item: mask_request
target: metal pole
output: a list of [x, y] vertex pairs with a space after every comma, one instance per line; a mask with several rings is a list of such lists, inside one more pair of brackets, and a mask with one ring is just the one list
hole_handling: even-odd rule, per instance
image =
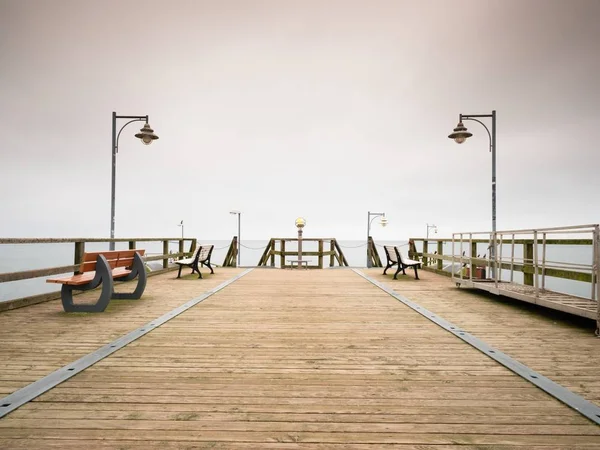
[[492, 183], [492, 227], [493, 241], [490, 253], [494, 262], [494, 266], [492, 266], [492, 277], [496, 276], [495, 275], [496, 263], [495, 265], [496, 249], [496, 182], [497, 184], [496, 177], [496, 112], [494, 109], [492, 112]]
[[369, 268], [373, 265], [371, 263], [370, 252], [369, 244], [370, 226], [370, 215], [371, 215], [370, 211], [368, 211], [367, 230], [367, 263], [366, 267]]
[[302, 227], [298, 227], [298, 268], [301, 268], [302, 254], [302, 236], [303, 232]]
[[241, 262], [240, 264], [241, 259], [240, 255], [241, 249], [241, 212], [238, 212], [238, 242], [237, 261], [237, 266], [240, 267]]
[[[116, 156], [118, 149], [118, 141], [121, 131], [130, 123], [137, 121], [145, 121], [147, 124], [149, 120], [149, 115], [143, 116], [117, 116], [116, 112], [113, 111], [112, 116], [112, 147], [111, 151], [112, 155], [112, 165], [111, 188], [111, 215], [110, 238], [114, 240], [115, 228], [115, 214], [116, 192]], [[133, 119], [121, 127], [118, 136], [116, 132], [116, 122], [117, 118], [122, 119]], [[115, 249], [115, 243], [111, 241], [109, 244], [109, 248], [111, 251]]]
[[[115, 222], [115, 192], [116, 184], [115, 186], [116, 174], [116, 112], [113, 111], [112, 116], [112, 144], [111, 149], [112, 157], [112, 167], [111, 190], [111, 215], [110, 234], [110, 238], [114, 240]], [[115, 250], [115, 244], [113, 240], [109, 244], [109, 250]]]

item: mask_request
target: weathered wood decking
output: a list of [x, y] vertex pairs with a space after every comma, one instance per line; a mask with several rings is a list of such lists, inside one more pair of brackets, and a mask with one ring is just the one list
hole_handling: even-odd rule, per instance
[[[255, 269], [233, 284], [0, 420], [0, 448], [332, 448], [397, 448], [444, 449], [459, 445], [467, 449], [501, 449], [600, 448], [600, 427], [410, 309], [349, 269], [312, 271]], [[364, 272], [594, 403], [600, 403], [600, 341], [593, 336], [594, 324], [481, 293], [457, 289], [447, 278], [423, 272], [420, 282], [408, 276], [395, 281], [374, 268]], [[176, 280], [174, 272], [150, 278], [143, 298], [138, 301], [112, 301], [103, 314], [65, 314], [57, 301], [0, 313], [0, 397], [11, 393], [209, 290], [243, 270], [222, 268], [200, 280], [192, 277]]]

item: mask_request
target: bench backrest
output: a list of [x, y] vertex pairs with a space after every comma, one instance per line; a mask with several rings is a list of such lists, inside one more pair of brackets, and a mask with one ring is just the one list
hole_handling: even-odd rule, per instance
[[396, 263], [398, 262], [396, 251], [397, 251], [396, 247], [392, 246], [384, 246], [384, 247], [388, 261]]
[[202, 246], [197, 246], [193, 252], [191, 258], [195, 260], [196, 259], [197, 259], [202, 248]]
[[214, 247], [214, 245], [204, 245], [200, 247], [200, 252], [198, 257], [198, 261], [204, 261], [209, 260]]
[[111, 269], [114, 269], [118, 267], [132, 267], [135, 253], [139, 253], [142, 257], [145, 253], [145, 249], [135, 249], [133, 250], [127, 250], [105, 251], [84, 253], [79, 270], [80, 273], [88, 272], [96, 270], [96, 263], [98, 255], [103, 255], [106, 259]]

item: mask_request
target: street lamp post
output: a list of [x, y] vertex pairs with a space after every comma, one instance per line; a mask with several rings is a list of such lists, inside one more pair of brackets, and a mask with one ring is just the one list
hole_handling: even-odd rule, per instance
[[184, 222], [182, 219], [179, 225], [178, 223], [178, 227], [181, 227], [181, 237], [183, 241], [184, 238]]
[[[377, 217], [382, 216], [380, 223], [383, 228], [387, 225], [387, 220], [385, 217], [385, 213], [373, 213], [368, 210], [368, 215], [367, 238], [367, 268], [372, 268], [371, 255], [369, 245], [370, 229], [372, 221]], [[371, 215], [373, 217], [371, 220]]]
[[302, 256], [302, 241], [303, 229], [306, 224], [306, 222], [304, 218], [300, 217], [298, 217], [295, 222], [296, 227], [297, 225], [298, 231], [298, 268], [301, 268]]
[[237, 247], [237, 267], [240, 267], [241, 263], [240, 262], [241, 260], [240, 256], [241, 244], [241, 211], [237, 211], [233, 210], [235, 211], [230, 211], [230, 214], [237, 215], [238, 222], [238, 226]]
[[432, 228], [437, 235], [437, 226], [434, 224], [426, 224], [427, 226], [427, 231], [426, 236], [428, 241], [429, 234], [430, 228], [431, 230]]
[[[457, 143], [461, 144], [472, 135], [463, 124], [463, 120], [471, 120], [480, 123], [487, 131], [489, 139], [490, 152], [492, 153], [492, 242], [490, 248], [490, 256], [492, 261], [495, 261], [495, 257], [496, 251], [495, 247], [496, 239], [496, 111], [494, 110], [489, 114], [479, 114], [473, 115], [459, 114], [459, 121], [456, 127], [448, 137]], [[487, 126], [477, 118], [491, 118], [491, 133]], [[494, 268], [493, 265], [490, 271], [493, 278], [494, 276]]]
[[[111, 148], [112, 158], [111, 200], [111, 217], [110, 238], [114, 240], [115, 220], [115, 209], [116, 187], [116, 156], [118, 152], [118, 145], [120, 134], [127, 125], [133, 122], [140, 121], [144, 121], [145, 123], [139, 133], [135, 134], [135, 137], [140, 139], [144, 145], [148, 145], [152, 143], [152, 141], [158, 139], [158, 137], [150, 127], [148, 121], [148, 115], [142, 116], [120, 116], [113, 112], [112, 115], [112, 144]], [[116, 125], [117, 119], [131, 119], [123, 125], [117, 135], [116, 130]], [[110, 250], [114, 250], [115, 246], [114, 241], [111, 241], [109, 245]]]

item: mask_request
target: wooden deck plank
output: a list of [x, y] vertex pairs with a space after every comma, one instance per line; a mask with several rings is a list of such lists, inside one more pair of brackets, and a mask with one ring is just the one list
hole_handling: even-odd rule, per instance
[[[0, 368], [0, 378], [10, 373], [12, 381], [21, 381], [21, 388], [33, 381], [32, 377], [38, 379], [79, 358], [96, 350], [100, 347], [180, 305], [243, 271], [239, 269], [218, 270], [213, 275], [209, 274], [201, 280], [188, 275], [176, 280], [176, 270], [148, 278], [147, 287], [141, 300], [112, 300], [104, 313], [64, 313], [60, 300], [42, 303], [0, 313], [0, 359], [6, 366]], [[97, 298], [98, 292], [90, 291], [77, 296], [76, 303]], [[115, 286], [116, 291], [126, 291], [131, 283], [125, 283]]]
[[446, 277], [424, 271], [419, 284], [407, 277], [401, 277], [397, 282], [388, 275], [383, 275], [381, 270], [372, 269], [364, 272], [392, 288], [397, 292], [437, 314], [556, 382], [568, 386], [577, 394], [590, 401], [597, 401], [600, 396], [600, 385], [596, 382], [600, 377], [600, 358], [598, 354], [599, 341], [594, 335], [594, 321], [512, 299], [473, 289], [458, 288]]
[[[189, 310], [0, 420], [0, 447], [33, 448], [64, 444], [66, 448], [90, 447], [173, 448], [188, 445], [211, 448], [397, 448], [442, 449], [457, 445], [479, 449], [600, 448], [600, 427], [395, 300], [350, 270], [294, 271], [257, 269]], [[20, 371], [29, 375], [28, 362], [40, 373], [70, 355], [66, 349], [46, 364], [43, 349], [51, 353], [61, 345], [39, 343], [40, 353], [0, 366], [0, 379], [18, 383]], [[572, 376], [563, 370], [563, 376], [574, 383], [589, 379], [589, 389], [595, 389], [593, 368], [572, 351], [568, 353]], [[86, 348], [93, 347], [95, 320], [75, 327]], [[467, 309], [467, 314], [479, 327], [483, 318]], [[144, 315], [136, 307], [131, 310], [132, 322]], [[443, 288], [428, 293], [434, 297], [444, 292]], [[129, 312], [121, 310], [123, 327]], [[542, 342], [552, 349], [554, 339]], [[498, 328], [493, 336], [504, 335]]]

